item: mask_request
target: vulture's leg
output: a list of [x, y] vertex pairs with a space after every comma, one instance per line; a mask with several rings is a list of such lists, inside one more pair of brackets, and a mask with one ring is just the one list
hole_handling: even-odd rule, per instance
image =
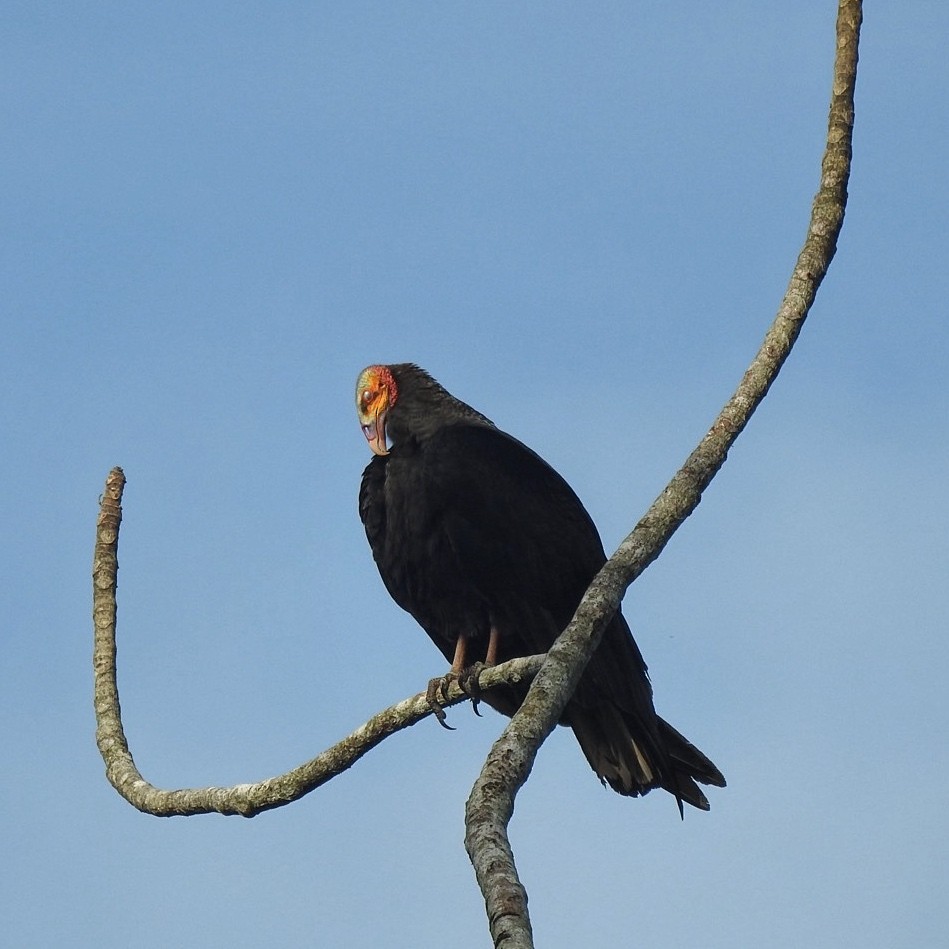
[[471, 699], [474, 712], [480, 716], [478, 708], [481, 698], [481, 692], [479, 680], [480, 675], [483, 670], [496, 664], [499, 650], [500, 633], [493, 623], [490, 628], [489, 639], [484, 661], [477, 661], [465, 669], [459, 676], [459, 686]]
[[439, 699], [443, 701], [447, 699], [447, 693], [451, 682], [455, 680], [461, 681], [461, 677], [464, 672], [467, 653], [467, 638], [460, 634], [457, 640], [452, 664], [448, 673], [444, 676], [432, 678], [429, 682], [426, 691], [426, 700], [440, 724], [451, 731], [453, 727], [448, 725], [446, 719], [447, 717]]

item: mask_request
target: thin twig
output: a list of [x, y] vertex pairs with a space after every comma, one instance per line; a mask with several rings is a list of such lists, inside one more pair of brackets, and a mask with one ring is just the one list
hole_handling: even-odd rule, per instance
[[703, 492], [726, 460], [727, 453], [774, 381], [798, 336], [834, 254], [844, 215], [852, 151], [853, 107], [862, 6], [859, 0], [840, 0], [836, 27], [837, 45], [828, 130], [820, 187], [814, 200], [808, 232], [780, 307], [759, 351], [736, 390], [698, 446], [594, 580], [567, 629], [552, 646], [523, 703], [490, 752], [466, 805], [466, 846], [484, 897], [494, 946], [506, 949], [530, 949], [533, 945], [526, 893], [517, 873], [507, 831], [517, 793], [529, 774], [539, 747], [552, 730], [629, 584], [658, 556], [669, 539], [699, 503]]

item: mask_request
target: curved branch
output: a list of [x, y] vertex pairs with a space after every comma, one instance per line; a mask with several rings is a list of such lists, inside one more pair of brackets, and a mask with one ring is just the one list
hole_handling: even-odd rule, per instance
[[516, 795], [531, 770], [538, 749], [554, 727], [606, 625], [618, 607], [626, 589], [660, 553], [672, 535], [698, 505], [703, 492], [726, 460], [727, 454], [779, 372], [797, 338], [835, 252], [844, 216], [852, 152], [853, 107], [862, 6], [860, 0], [840, 0], [836, 27], [837, 45], [827, 140], [822, 163], [821, 183], [813, 204], [808, 232], [781, 305], [762, 345], [735, 392], [695, 450], [596, 577], [568, 627], [551, 648], [522, 705], [491, 750], [466, 805], [466, 846], [485, 900], [494, 945], [512, 949], [529, 949], [533, 944], [525, 890], [518, 877], [507, 833]]
[[[116, 626], [117, 546], [122, 515], [121, 500], [126, 480], [122, 468], [114, 468], [108, 475], [98, 517], [93, 571], [95, 640], [93, 661], [95, 682], [94, 702], [97, 724], [96, 737], [110, 783], [134, 808], [155, 816], [186, 816], [209, 813], [252, 817], [261, 812], [293, 802], [343, 772], [384, 739], [432, 714], [425, 693], [420, 693], [381, 712], [321, 754], [286, 773], [258, 782], [221, 787], [163, 790], [148, 783], [136, 767], [124, 733], [116, 677]], [[499, 684], [529, 680], [541, 666], [543, 655], [514, 659], [482, 672], [478, 684], [486, 691]], [[469, 697], [453, 682], [444, 705], [450, 706], [464, 701]]]

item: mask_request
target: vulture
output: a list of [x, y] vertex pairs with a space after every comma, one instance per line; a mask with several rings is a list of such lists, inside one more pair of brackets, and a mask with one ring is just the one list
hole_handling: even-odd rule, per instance
[[[430, 374], [412, 363], [368, 366], [357, 378], [356, 399], [359, 421], [373, 455], [361, 478], [359, 512], [380, 575], [391, 597], [419, 623], [452, 666], [448, 675], [476, 698], [477, 669], [513, 658], [546, 652], [570, 621], [587, 587], [607, 559], [596, 527], [574, 491], [540, 456], [442, 387]], [[601, 781], [620, 794], [636, 797], [660, 786], [675, 796], [681, 814], [683, 802], [707, 811], [709, 802], [697, 783], [725, 787], [724, 776], [706, 756], [656, 713], [646, 664], [620, 610], [610, 622], [560, 720], [573, 730], [585, 757]], [[511, 684], [486, 693], [483, 700], [504, 714], [513, 716], [528, 688]], [[427, 695], [438, 712], [436, 683], [433, 679]]]

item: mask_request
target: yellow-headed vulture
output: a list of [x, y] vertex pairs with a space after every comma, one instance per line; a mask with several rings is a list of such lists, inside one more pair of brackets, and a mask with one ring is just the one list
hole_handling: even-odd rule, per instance
[[[417, 620], [452, 665], [451, 674], [464, 681], [466, 671], [477, 662], [494, 663], [546, 651], [570, 621], [585, 590], [606, 559], [596, 527], [572, 489], [541, 457], [444, 389], [434, 378], [414, 364], [372, 365], [359, 374], [356, 395], [359, 420], [374, 456], [362, 475], [358, 509], [378, 568], [391, 597]], [[572, 728], [589, 763], [600, 779], [622, 795], [638, 796], [660, 786], [682, 801], [707, 811], [708, 801], [696, 782], [724, 787], [723, 775], [709, 759], [655, 713], [646, 664], [620, 611], [607, 627], [560, 721]], [[485, 702], [511, 716], [526, 695], [526, 686], [507, 686], [484, 695]]]

